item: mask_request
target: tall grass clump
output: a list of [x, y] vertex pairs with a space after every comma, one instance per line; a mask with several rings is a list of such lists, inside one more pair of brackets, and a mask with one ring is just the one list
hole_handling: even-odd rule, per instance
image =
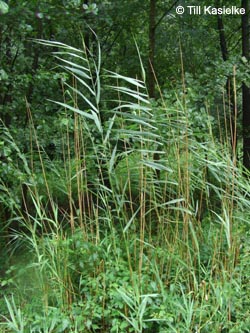
[[[175, 105], [168, 105], [164, 96], [156, 103], [148, 97], [143, 66], [140, 79], [134, 79], [102, 68], [101, 50], [97, 42], [97, 53], [93, 56], [83, 43], [83, 49], [77, 49], [59, 42], [39, 40], [40, 46], [53, 47], [58, 68], [69, 80], [62, 80], [63, 101], [51, 101], [59, 107], [58, 124], [61, 132], [60, 157], [50, 161], [40, 143], [30, 110], [28, 106], [30, 155], [23, 155], [5, 127], [5, 138], [20, 155], [24, 168], [17, 192], [21, 198], [22, 204], [11, 207], [12, 212], [5, 232], [13, 258], [11, 268], [1, 282], [14, 296], [6, 295], [2, 325], [4, 332], [165, 332], [244, 332], [248, 318], [247, 302], [248, 272], [247, 264], [249, 249], [247, 243], [249, 200], [249, 185], [232, 155], [230, 146], [212, 131], [214, 120], [206, 109], [203, 113], [201, 123], [197, 123], [187, 100], [177, 94]], [[2, 180], [1, 189], [1, 200], [4, 207], [8, 207], [12, 192]], [[18, 248], [22, 255], [17, 255]]]

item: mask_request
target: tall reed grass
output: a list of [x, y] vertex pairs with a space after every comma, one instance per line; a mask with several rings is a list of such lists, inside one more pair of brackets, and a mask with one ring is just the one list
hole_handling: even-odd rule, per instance
[[[4, 280], [14, 294], [6, 297], [6, 308], [8, 312], [3, 317], [2, 332], [165, 332], [243, 332], [247, 316], [244, 303], [245, 288], [249, 284], [244, 279], [249, 247], [245, 245], [248, 226], [249, 196], [249, 185], [243, 176], [241, 167], [232, 156], [231, 147], [221, 136], [214, 133], [213, 120], [208, 109], [204, 115], [203, 131], [198, 137], [187, 102], [177, 95], [177, 103], [173, 106], [167, 105], [163, 95], [157, 104], [148, 97], [143, 66], [141, 70], [142, 81], [101, 69], [101, 52], [99, 44], [97, 55], [92, 55], [83, 44], [82, 50], [57, 42], [39, 40], [40, 46], [57, 48], [53, 53], [60, 69], [67, 72], [72, 82], [62, 82], [63, 101], [51, 101], [57, 104], [65, 125], [60, 146], [62, 157], [50, 161], [42, 148], [33, 122], [32, 111], [28, 106], [31, 156], [23, 155], [8, 130], [4, 126], [5, 140], [12, 145], [23, 164], [26, 181], [21, 185], [23, 200], [23, 207], [10, 207], [13, 211], [9, 224], [8, 234], [11, 250], [16, 253], [21, 246], [26, 257], [25, 270], [21, 270], [19, 262], [14, 262], [11, 280]], [[3, 180], [1, 184], [1, 198], [7, 206], [11, 191]], [[34, 287], [27, 291], [27, 283]]]

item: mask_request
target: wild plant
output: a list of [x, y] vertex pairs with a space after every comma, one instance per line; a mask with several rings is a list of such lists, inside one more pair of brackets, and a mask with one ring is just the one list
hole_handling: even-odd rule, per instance
[[[17, 246], [23, 242], [31, 255], [26, 267], [32, 267], [36, 272], [36, 282], [39, 286], [41, 311], [37, 313], [37, 325], [32, 324], [33, 314], [20, 312], [15, 303], [5, 300], [10, 314], [5, 327], [39, 332], [43, 329], [41, 323], [44, 316], [49, 319], [45, 331], [68, 332], [178, 332], [209, 332], [214, 326], [216, 333], [231, 329], [239, 317], [233, 305], [235, 301], [240, 308], [236, 292], [239, 266], [241, 262], [241, 237], [248, 222], [245, 212], [249, 207], [249, 186], [231, 153], [230, 146], [213, 133], [213, 119], [207, 109], [202, 118], [202, 134], [185, 98], [177, 94], [175, 105], [169, 107], [164, 97], [157, 102], [150, 100], [147, 92], [145, 72], [139, 55], [140, 71], [138, 80], [102, 68], [101, 49], [97, 40], [96, 55], [92, 54], [83, 42], [83, 48], [79, 49], [54, 41], [37, 40], [42, 47], [52, 47], [59, 71], [63, 72], [61, 83], [63, 94], [62, 101], [50, 101], [58, 106], [60, 124], [62, 124], [61, 157], [52, 161], [48, 159], [40, 143], [29, 107], [31, 158], [22, 155], [26, 175], [30, 179], [25, 181], [26, 192], [23, 196], [23, 210], [19, 207], [15, 215], [22, 229], [10, 231]], [[66, 325], [58, 324], [57, 315]], [[58, 309], [65, 315], [61, 318], [58, 313]], [[21, 295], [27, 300], [27, 295]]]

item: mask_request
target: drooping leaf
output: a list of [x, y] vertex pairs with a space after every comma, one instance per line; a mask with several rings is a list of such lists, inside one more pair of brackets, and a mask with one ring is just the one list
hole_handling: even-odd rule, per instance
[[145, 87], [144, 82], [133, 78], [127, 77], [111, 71], [106, 71], [111, 74], [109, 76], [109, 77], [117, 79], [120, 79], [132, 84], [136, 86], [137, 87], [144, 88], [145, 90]]

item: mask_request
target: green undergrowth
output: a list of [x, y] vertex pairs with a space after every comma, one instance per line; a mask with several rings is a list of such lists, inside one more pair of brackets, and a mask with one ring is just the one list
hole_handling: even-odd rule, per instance
[[[249, 321], [248, 305], [249, 301], [248, 257], [249, 247], [245, 246], [241, 248], [236, 259], [234, 252], [228, 250], [226, 242], [218, 247], [218, 240], [221, 236], [221, 227], [210, 222], [210, 227], [199, 231], [201, 241], [197, 250], [197, 244], [188, 244], [176, 239], [174, 243], [166, 242], [159, 243], [153, 238], [144, 240], [144, 250], [142, 255], [139, 234], [135, 232], [127, 236], [114, 230], [110, 230], [98, 240], [85, 240], [81, 230], [76, 230], [73, 235], [50, 234], [38, 239], [39, 243], [32, 239], [25, 250], [26, 256], [18, 255], [1, 281], [3, 291], [1, 296], [2, 326], [2, 332], [180, 332], [247, 332]], [[236, 230], [234, 234], [242, 237], [243, 231]], [[240, 240], [242, 244], [247, 244], [247, 232], [245, 238]]]

